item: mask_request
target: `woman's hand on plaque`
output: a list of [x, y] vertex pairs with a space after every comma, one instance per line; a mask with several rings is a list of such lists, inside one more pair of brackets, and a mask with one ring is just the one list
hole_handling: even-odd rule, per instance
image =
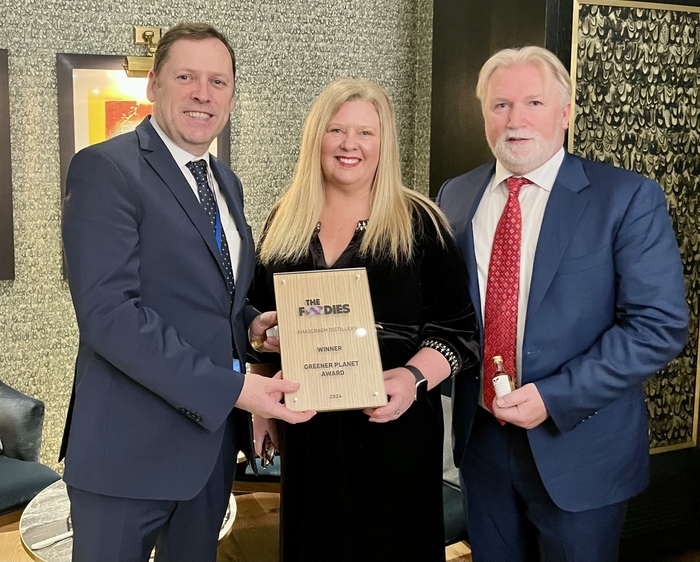
[[382, 423], [398, 419], [413, 403], [415, 394], [415, 380], [412, 374], [404, 368], [394, 368], [383, 372], [384, 380], [385, 390], [389, 400], [386, 405], [379, 408], [367, 408], [362, 411], [369, 416], [369, 422]]

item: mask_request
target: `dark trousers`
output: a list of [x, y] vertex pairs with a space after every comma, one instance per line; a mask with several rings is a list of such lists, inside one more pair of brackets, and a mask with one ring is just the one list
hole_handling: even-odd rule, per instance
[[525, 430], [509, 424], [502, 427], [488, 411], [478, 408], [468, 446], [460, 467], [460, 475], [468, 522], [468, 529], [474, 562], [614, 562], [617, 558], [618, 543], [625, 515], [626, 501], [595, 509], [578, 512], [565, 511], [556, 506], [545, 489], [534, 460]]
[[114, 497], [91, 493], [68, 486], [68, 492], [71, 503], [71, 516], [74, 533], [73, 540], [73, 562], [147, 562], [154, 545], [156, 549], [156, 562], [215, 562], [218, 536], [231, 492], [235, 469], [233, 432], [227, 429], [222, 448], [210, 478], [198, 495], [187, 501], [148, 500]]

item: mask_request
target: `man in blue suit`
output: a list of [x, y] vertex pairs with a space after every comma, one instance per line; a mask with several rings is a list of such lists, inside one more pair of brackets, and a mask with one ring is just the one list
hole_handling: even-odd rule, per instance
[[[615, 560], [627, 500], [642, 491], [648, 483], [648, 433], [642, 381], [674, 358], [684, 345], [688, 322], [681, 263], [663, 192], [658, 184], [640, 175], [567, 154], [562, 147], [570, 115], [571, 86], [568, 73], [555, 55], [537, 46], [499, 51], [482, 67], [477, 88], [485, 122], [486, 136], [497, 161], [445, 182], [436, 200], [452, 222], [470, 273], [470, 293], [482, 322], [484, 355], [482, 373], [463, 373], [454, 380], [454, 458], [460, 468], [474, 562], [560, 561], [603, 562]], [[494, 354], [508, 356], [511, 347], [517, 388], [498, 400], [488, 394]], [[513, 263], [516, 271], [505, 291], [502, 282]], [[503, 248], [516, 239], [514, 254]], [[514, 294], [512, 310], [502, 306]], [[502, 230], [501, 220], [512, 226]]]
[[[70, 286], [80, 334], [73, 392], [62, 449], [74, 531], [72, 560], [83, 562], [145, 562], [155, 544], [157, 561], [212, 562], [216, 559], [217, 536], [230, 494], [238, 449], [247, 445], [250, 412], [295, 423], [307, 420], [313, 413], [293, 413], [279, 403], [281, 392], [295, 391], [299, 384], [240, 373], [249, 339], [258, 343], [276, 319], [275, 314], [260, 315], [245, 302], [254, 266], [253, 240], [243, 212], [242, 187], [236, 175], [207, 151], [225, 124], [233, 107], [235, 58], [226, 37], [204, 24], [180, 24], [163, 35], [148, 80], [148, 98], [154, 102], [153, 114], [133, 131], [76, 153], [69, 170], [63, 212], [63, 238]], [[263, 350], [276, 350], [276, 341], [263, 342]]]

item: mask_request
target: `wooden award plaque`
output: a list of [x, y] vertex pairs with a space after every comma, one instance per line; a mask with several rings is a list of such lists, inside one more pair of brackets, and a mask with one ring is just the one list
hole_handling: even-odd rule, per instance
[[301, 386], [297, 392], [285, 394], [285, 405], [293, 411], [315, 410], [323, 411], [357, 409], [384, 406], [387, 402], [370, 293], [365, 267], [292, 273], [275, 273], [274, 278], [283, 378], [299, 381]]

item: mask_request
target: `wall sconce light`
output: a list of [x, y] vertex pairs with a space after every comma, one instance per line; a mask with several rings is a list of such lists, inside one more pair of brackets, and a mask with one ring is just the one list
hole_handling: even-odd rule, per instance
[[161, 36], [161, 32], [160, 28], [152, 27], [134, 26], [134, 45], [147, 45], [147, 56], [126, 56], [125, 64], [123, 66], [128, 77], [146, 77], [153, 66], [154, 55]]

